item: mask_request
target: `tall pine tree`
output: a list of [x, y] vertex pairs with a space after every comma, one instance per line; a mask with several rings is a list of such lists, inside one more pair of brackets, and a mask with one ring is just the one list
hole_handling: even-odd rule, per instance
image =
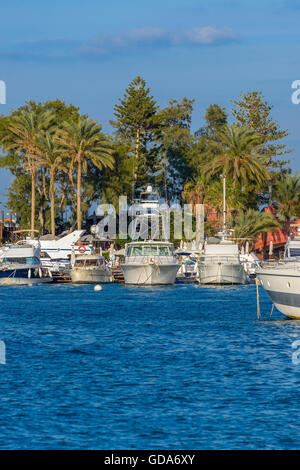
[[[158, 107], [154, 98], [150, 94], [150, 89], [146, 87], [146, 81], [139, 76], [132, 80], [124, 94], [123, 98], [119, 100], [120, 104], [115, 105], [114, 109], [115, 121], [110, 122], [117, 130], [119, 134], [132, 141], [135, 140], [135, 150], [133, 158], [133, 182], [138, 181], [144, 184], [147, 173], [147, 158], [144, 150], [143, 160], [141, 157], [141, 144], [145, 145], [147, 141], [151, 140], [151, 134], [158, 125], [158, 119], [156, 114]], [[134, 195], [134, 183], [133, 185], [133, 197]]]
[[285, 144], [279, 141], [285, 138], [288, 134], [287, 130], [282, 130], [279, 125], [271, 116], [272, 106], [268, 104], [261, 92], [254, 91], [245, 93], [239, 100], [233, 102], [234, 106], [232, 113], [238, 124], [244, 127], [250, 128], [260, 135], [263, 143], [262, 156], [269, 169], [281, 168], [289, 162], [281, 160], [281, 157], [290, 153]]

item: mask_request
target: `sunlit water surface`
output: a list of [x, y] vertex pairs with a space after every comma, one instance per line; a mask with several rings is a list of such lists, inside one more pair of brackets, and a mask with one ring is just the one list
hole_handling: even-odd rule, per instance
[[104, 285], [102, 291], [94, 292], [93, 286], [45, 285], [38, 287], [2, 287], [0, 291], [0, 339], [6, 343], [6, 364], [0, 364], [0, 448], [7, 449], [285, 449], [300, 448], [300, 366], [292, 362], [292, 343], [300, 337], [300, 322], [286, 320], [275, 310], [270, 321], [271, 302], [261, 290], [262, 320], [256, 320], [256, 286], [217, 288], [202, 288], [196, 285], [182, 285], [154, 288], [129, 288], [122, 285]]

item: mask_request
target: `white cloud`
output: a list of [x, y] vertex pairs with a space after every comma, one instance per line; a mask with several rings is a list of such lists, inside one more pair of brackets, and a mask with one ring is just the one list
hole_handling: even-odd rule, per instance
[[206, 27], [196, 27], [191, 29], [191, 30], [186, 32], [186, 36], [188, 41], [192, 44], [211, 44], [222, 43], [238, 39], [237, 33], [230, 28], [225, 27], [204, 26]]
[[168, 42], [168, 33], [160, 28], [147, 27], [143, 28], [138, 28], [126, 31], [118, 35], [101, 35], [91, 42], [80, 47], [79, 51], [85, 53], [89, 53], [97, 55], [106, 55], [117, 51], [121, 51], [127, 49], [137, 48], [151, 46]]
[[227, 27], [205, 26], [178, 31], [170, 31], [154, 27], [149, 27], [137, 28], [125, 31], [118, 34], [112, 34], [100, 35], [93, 40], [86, 43], [80, 43], [75, 41], [60, 39], [38, 40], [25, 42], [16, 46], [10, 50], [0, 48], [0, 57], [10, 58], [13, 60], [37, 60], [41, 61], [90, 57], [102, 57], [120, 53], [130, 53], [136, 51], [142, 51], [148, 48], [170, 47], [183, 46], [201, 47], [220, 44], [225, 44], [239, 39], [238, 34], [233, 30]]
[[238, 40], [239, 36], [235, 31], [227, 27], [203, 26], [205, 27], [195, 27], [190, 29], [177, 32], [169, 31], [158, 28], [147, 27], [145, 28], [138, 28], [126, 31], [118, 35], [101, 35], [89, 44], [83, 46], [79, 49], [79, 53], [97, 55], [108, 55], [117, 52], [128, 51], [151, 46], [199, 45], [200, 46], [218, 44], [223, 44]]

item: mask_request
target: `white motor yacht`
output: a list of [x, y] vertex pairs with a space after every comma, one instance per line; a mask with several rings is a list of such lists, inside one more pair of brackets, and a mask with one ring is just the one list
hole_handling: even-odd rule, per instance
[[199, 282], [202, 284], [216, 284], [223, 285], [246, 284], [248, 281], [248, 276], [241, 262], [239, 252], [239, 248], [237, 244], [230, 240], [228, 240], [223, 236], [218, 243], [207, 243], [204, 249], [204, 253], [200, 255], [200, 258], [198, 263], [199, 277]]
[[289, 238], [285, 246], [284, 254], [284, 258], [280, 260], [273, 260], [262, 262], [256, 269], [256, 275], [261, 284], [279, 311], [287, 317], [295, 319], [300, 319], [300, 227], [297, 226], [297, 231], [296, 235], [292, 234]]
[[[50, 271], [55, 278], [64, 274], [67, 275], [69, 271], [71, 255], [75, 253], [79, 255], [84, 254], [92, 254], [92, 247], [85, 243], [81, 243], [80, 240], [86, 230], [77, 230], [65, 235], [56, 237], [53, 241], [50, 234], [39, 238], [40, 248], [40, 260], [42, 267]], [[26, 242], [33, 245], [37, 242], [29, 237]]]
[[127, 244], [126, 248], [125, 263], [120, 266], [123, 272], [125, 281], [126, 284], [145, 285], [159, 285], [174, 284], [177, 272], [180, 266], [174, 254], [173, 244], [166, 241], [160, 241], [147, 240], [143, 241], [138, 241]]
[[275, 262], [266, 262], [256, 269], [256, 275], [265, 290], [279, 311], [289, 318], [300, 319], [300, 260], [287, 259]]
[[14, 245], [2, 246], [0, 254], [0, 285], [29, 285], [41, 283], [52, 282], [51, 274], [46, 270], [42, 269], [42, 266], [40, 262], [40, 245], [38, 241], [29, 244], [25, 241], [21, 241]]
[[199, 283], [204, 284], [230, 285], [239, 284], [245, 284], [249, 282], [249, 278], [240, 259], [239, 247], [237, 243], [230, 238], [231, 237], [226, 228], [226, 180], [223, 176], [223, 230], [217, 234], [217, 236], [210, 239], [204, 244], [203, 255], [202, 253], [198, 264], [199, 270]]
[[134, 216], [134, 221], [131, 227], [131, 231], [130, 235], [133, 240], [136, 238], [147, 239], [149, 234], [149, 229], [151, 225], [151, 231], [155, 231], [151, 234], [151, 238], [157, 238], [158, 233], [159, 229], [160, 208], [159, 199], [160, 201], [159, 193], [153, 189], [151, 185], [148, 185], [146, 190], [140, 192], [140, 197], [134, 201], [134, 203], [129, 209], [129, 215]]
[[41, 252], [47, 255], [54, 261], [58, 261], [69, 260], [71, 255], [74, 250], [78, 254], [91, 254], [91, 247], [88, 245], [79, 242], [81, 238], [85, 232], [85, 230], [76, 230], [64, 236], [57, 237], [53, 240], [48, 238], [50, 236], [42, 237], [40, 238]]
[[251, 253], [240, 253], [240, 260], [246, 273], [247, 274], [250, 281], [255, 282], [256, 272], [256, 268], [260, 260], [259, 259], [254, 252], [249, 252]]
[[112, 269], [108, 266], [106, 261], [103, 256], [95, 255], [85, 255], [81, 256], [77, 256], [75, 259], [74, 266], [70, 270], [70, 272], [72, 283], [81, 284], [86, 284], [109, 283], [113, 281], [112, 273]]

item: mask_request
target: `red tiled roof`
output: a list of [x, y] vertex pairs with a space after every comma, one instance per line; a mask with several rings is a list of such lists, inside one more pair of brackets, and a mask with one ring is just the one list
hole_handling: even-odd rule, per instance
[[[257, 242], [255, 243], [254, 250], [258, 250], [269, 247], [271, 240], [274, 247], [278, 247], [283, 245], [287, 242], [290, 225], [290, 222], [282, 222], [281, 225], [282, 227], [273, 232], [264, 233], [259, 235]], [[264, 211], [271, 214], [278, 220], [276, 215], [276, 211], [274, 207], [268, 206]], [[300, 219], [292, 223], [296, 225], [298, 221], [300, 225]], [[295, 228], [291, 227], [292, 231], [295, 232]]]

